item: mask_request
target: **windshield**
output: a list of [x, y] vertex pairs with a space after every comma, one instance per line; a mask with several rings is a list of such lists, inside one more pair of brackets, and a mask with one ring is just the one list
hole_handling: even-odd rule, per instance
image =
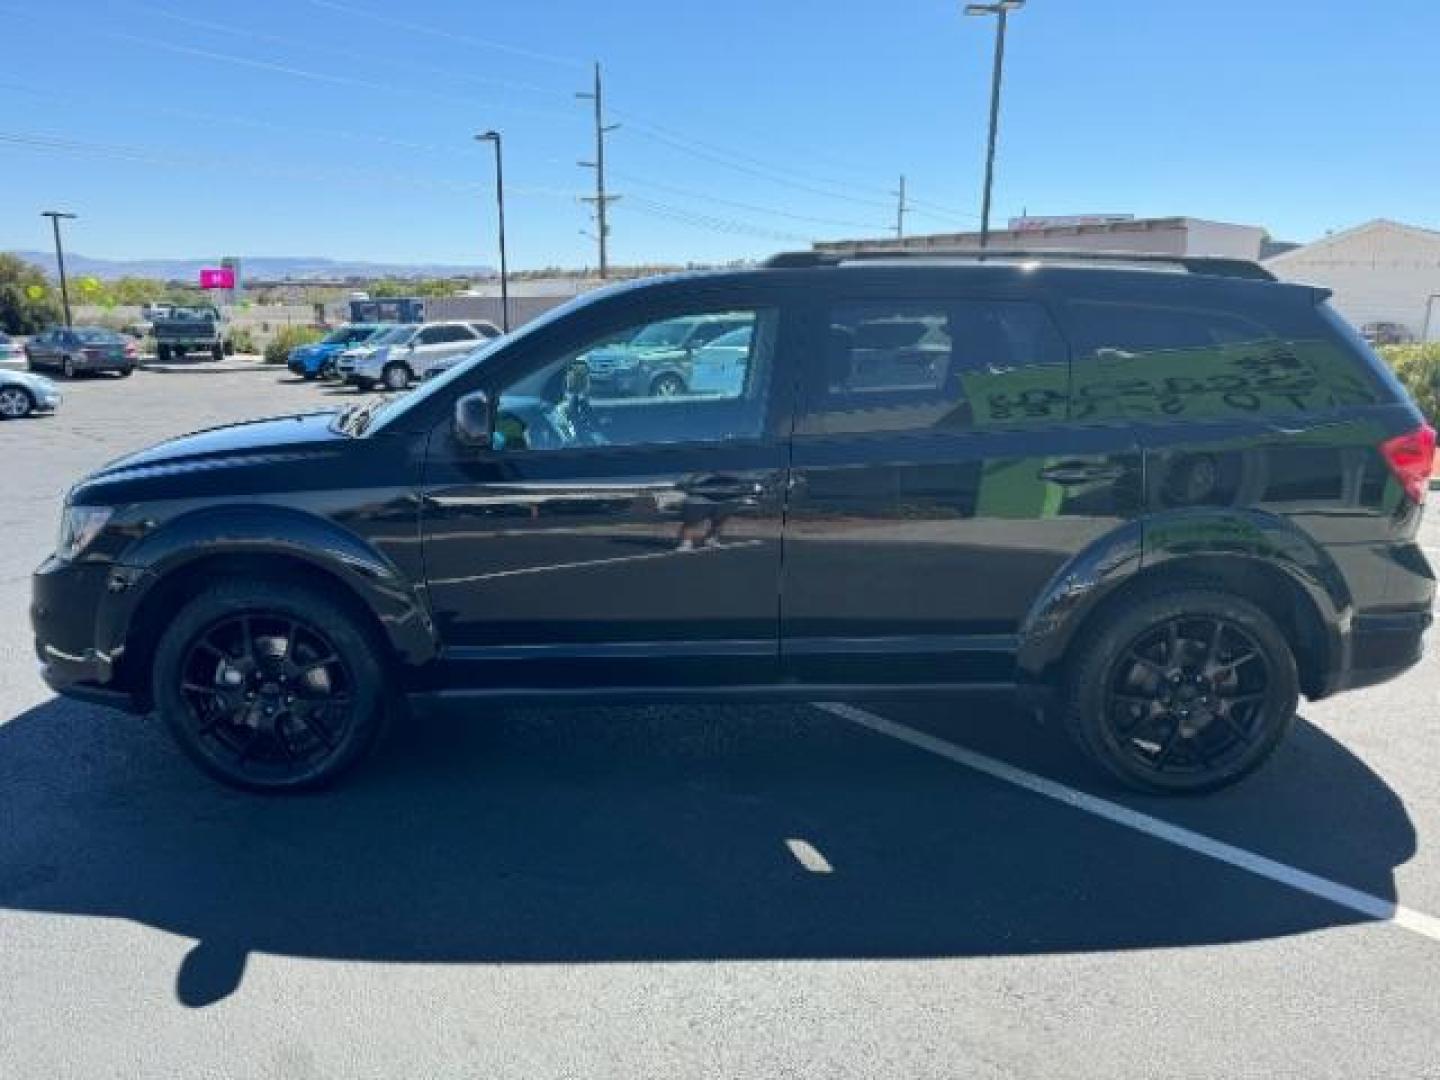
[[406, 342], [418, 331], [419, 327], [412, 325], [393, 327], [365, 340], [365, 344], [371, 346], [402, 344]]
[[668, 347], [682, 345], [691, 332], [694, 324], [690, 322], [673, 321], [654, 324], [643, 329], [630, 341], [631, 346], [640, 348], [651, 347]]
[[338, 345], [351, 344], [366, 341], [377, 335], [377, 328], [369, 326], [348, 326], [337, 329], [322, 340], [324, 344]]
[[123, 340], [117, 333], [103, 329], [93, 328], [77, 328], [74, 332], [79, 340], [83, 343], [92, 344], [112, 344]]

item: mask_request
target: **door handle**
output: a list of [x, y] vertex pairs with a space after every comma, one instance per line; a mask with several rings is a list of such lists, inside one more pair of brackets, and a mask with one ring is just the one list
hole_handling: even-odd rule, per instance
[[764, 483], [723, 475], [709, 475], [686, 480], [677, 485], [679, 491], [687, 495], [706, 498], [735, 499], [760, 496], [764, 491]]
[[1074, 486], [1082, 484], [1118, 480], [1125, 472], [1123, 467], [1114, 463], [1075, 461], [1066, 461], [1040, 469], [1038, 476], [1042, 479], [1063, 486]]

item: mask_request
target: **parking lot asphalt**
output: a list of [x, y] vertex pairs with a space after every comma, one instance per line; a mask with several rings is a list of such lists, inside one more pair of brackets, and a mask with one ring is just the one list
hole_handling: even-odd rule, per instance
[[[1137, 798], [1115, 790], [1077, 761], [1060, 734], [998, 704], [510, 710], [429, 719], [395, 733], [377, 759], [338, 791], [301, 798], [259, 800], [216, 787], [185, 764], [152, 722], [54, 698], [36, 676], [26, 617], [29, 573], [51, 546], [62, 493], [79, 475], [120, 453], [202, 425], [348, 402], [356, 395], [274, 373], [171, 375], [141, 371], [131, 378], [68, 382], [59, 415], [0, 424], [7, 497], [0, 507], [0, 943], [0, 1077], [681, 1076], [1440, 1076], [1440, 660], [1432, 655], [1399, 682], [1309, 706], [1277, 758], [1238, 788], [1200, 799]], [[1440, 524], [1430, 521], [1425, 542], [1440, 559]]]

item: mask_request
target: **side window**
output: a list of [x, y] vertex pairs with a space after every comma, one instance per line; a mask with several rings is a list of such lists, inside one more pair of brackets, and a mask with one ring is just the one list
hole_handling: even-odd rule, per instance
[[445, 344], [473, 340], [473, 335], [464, 328], [459, 326], [442, 326], [429, 327], [420, 333], [417, 339], [417, 345]]
[[1376, 400], [1375, 387], [1344, 351], [1318, 328], [1276, 326], [1259, 314], [1157, 304], [1072, 301], [1067, 308], [1075, 353], [1073, 417], [1078, 420], [1144, 419], [1208, 419], [1255, 415], [1281, 415]]
[[1066, 347], [1045, 309], [1031, 302], [940, 299], [923, 301], [895, 300], [846, 302], [832, 307], [825, 321], [823, 351], [797, 431], [802, 434], [951, 431], [978, 428], [1025, 426], [1065, 420], [1067, 414], [1068, 367]]
[[778, 328], [778, 311], [770, 307], [724, 313], [731, 331], [698, 348], [691, 340], [696, 319], [665, 319], [613, 328], [588, 342], [545, 361], [498, 394], [497, 447], [509, 453], [593, 446], [631, 446], [755, 439], [763, 434]]

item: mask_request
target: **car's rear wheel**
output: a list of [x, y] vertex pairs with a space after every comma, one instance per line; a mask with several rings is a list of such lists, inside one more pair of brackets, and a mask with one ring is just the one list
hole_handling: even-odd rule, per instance
[[134, 364], [128, 364], [117, 369], [117, 374], [122, 378], [126, 378], [133, 374], [134, 368]]
[[1073, 738], [1092, 760], [1125, 785], [1150, 792], [1199, 793], [1231, 784], [1263, 764], [1292, 726], [1298, 702], [1298, 677], [1294, 657], [1282, 631], [1264, 611], [1243, 598], [1209, 588], [1177, 586], [1139, 594], [1085, 632], [1086, 641], [1069, 672], [1067, 722]]
[[166, 344], [161, 344], [157, 346], [157, 358], [159, 362], [164, 363], [169, 362], [171, 355], [171, 347]]
[[397, 362], [393, 362], [386, 365], [382, 372], [382, 381], [387, 390], [398, 391], [405, 390], [409, 385], [412, 379], [412, 374], [405, 364]]
[[359, 392], [368, 392], [374, 389], [375, 384], [374, 380], [367, 378], [355, 378], [354, 384]]
[[650, 396], [655, 397], [675, 396], [685, 392], [685, 383], [681, 377], [672, 373], [667, 373], [659, 376], [650, 384]]
[[220, 343], [215, 343], [211, 348], [211, 355], [213, 360], [217, 362], [223, 361], [225, 357], [225, 353], [224, 346]]
[[384, 714], [378, 647], [371, 636], [346, 610], [310, 588], [290, 584], [237, 580], [214, 585], [182, 607], [158, 644], [152, 671], [156, 706], [184, 751], [206, 771], [227, 784], [251, 790], [277, 792], [311, 789], [332, 781], [357, 763], [372, 744]]
[[0, 387], [0, 418], [11, 419], [19, 419], [29, 415], [35, 406], [35, 402], [31, 395], [22, 387], [14, 386]]

